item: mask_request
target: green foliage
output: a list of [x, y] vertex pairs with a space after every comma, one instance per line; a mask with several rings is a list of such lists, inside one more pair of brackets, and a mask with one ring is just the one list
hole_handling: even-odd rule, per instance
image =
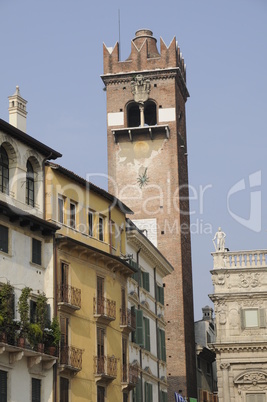
[[38, 295], [36, 305], [37, 323], [38, 323], [42, 331], [44, 331], [44, 329], [47, 325], [48, 319], [48, 305], [47, 300], [48, 300], [45, 294], [46, 293], [43, 293]]
[[28, 335], [27, 333], [28, 339], [29, 341], [32, 346], [36, 346], [38, 343], [42, 343], [43, 339], [43, 332], [41, 329], [40, 325], [36, 323], [30, 323], [28, 329]]
[[58, 346], [61, 338], [61, 333], [59, 321], [57, 317], [54, 317], [52, 321], [51, 326], [53, 337], [53, 344], [54, 346]]
[[23, 288], [18, 302], [18, 310], [20, 315], [20, 319], [21, 327], [20, 336], [26, 337], [24, 336], [26, 336], [29, 325], [29, 297], [32, 290], [32, 289], [28, 287], [24, 287], [26, 288]]
[[1, 313], [2, 321], [0, 318], [0, 325], [6, 326], [10, 326], [12, 324], [13, 318], [13, 312], [14, 294], [14, 290], [12, 286], [8, 283], [7, 284], [3, 284], [0, 289], [0, 299]]

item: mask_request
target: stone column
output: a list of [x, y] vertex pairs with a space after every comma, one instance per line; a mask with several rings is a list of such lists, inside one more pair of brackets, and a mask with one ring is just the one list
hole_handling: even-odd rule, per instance
[[144, 127], [145, 122], [144, 111], [144, 104], [140, 103], [139, 102], [140, 117], [140, 126], [143, 127]]
[[223, 402], [230, 402], [230, 397], [229, 378], [229, 372], [230, 364], [228, 363], [222, 363], [220, 364], [220, 368], [222, 371], [222, 383], [223, 395], [223, 399], [222, 397]]

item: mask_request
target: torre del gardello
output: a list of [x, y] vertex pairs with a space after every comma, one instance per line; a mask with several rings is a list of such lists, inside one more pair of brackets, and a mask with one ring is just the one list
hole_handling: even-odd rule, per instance
[[124, 61], [120, 61], [118, 42], [113, 49], [104, 46], [104, 72], [102, 76], [107, 96], [107, 126], [109, 191], [131, 208], [134, 212], [134, 222], [137, 227], [145, 232], [151, 241], [174, 267], [174, 272], [165, 278], [165, 300], [167, 373], [169, 400], [173, 400], [174, 392], [182, 391], [185, 396], [196, 396], [196, 381], [193, 301], [190, 226], [188, 190], [188, 176], [185, 104], [189, 95], [186, 84], [186, 76], [185, 65], [175, 38], [171, 42], [168, 47], [160, 38], [160, 53], [157, 48], [157, 42], [150, 30], [144, 29], [137, 31], [131, 43], [131, 55]]

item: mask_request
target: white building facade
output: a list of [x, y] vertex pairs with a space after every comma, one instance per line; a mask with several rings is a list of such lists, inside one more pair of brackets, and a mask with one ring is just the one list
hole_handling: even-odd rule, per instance
[[219, 401], [228, 402], [232, 401], [243, 402], [265, 402], [267, 398], [267, 333], [266, 320], [267, 298], [267, 250], [239, 251], [231, 252], [224, 248], [217, 248], [216, 252], [212, 253], [213, 259], [212, 281], [214, 286], [214, 292], [210, 297], [214, 304], [217, 335], [213, 347], [216, 354], [218, 382], [218, 395]]
[[[37, 297], [45, 292], [48, 302], [51, 318], [54, 310], [53, 302], [54, 298], [53, 279], [53, 239], [57, 226], [44, 220], [44, 162], [48, 159], [54, 159], [62, 155], [21, 131], [26, 129], [26, 101], [21, 97], [18, 86], [16, 92], [10, 99], [10, 124], [0, 119], [0, 295], [0, 369], [1, 401], [52, 401], [53, 387], [53, 366], [56, 362], [56, 357], [50, 355], [43, 349], [37, 350], [28, 343], [20, 344], [18, 340], [21, 323], [21, 319], [18, 309], [18, 303], [23, 289], [27, 287], [31, 289], [27, 303], [29, 307], [29, 316], [36, 303]], [[8, 305], [3, 290], [6, 285], [11, 285], [12, 303]], [[8, 326], [5, 321], [5, 306], [8, 306], [10, 320]]]

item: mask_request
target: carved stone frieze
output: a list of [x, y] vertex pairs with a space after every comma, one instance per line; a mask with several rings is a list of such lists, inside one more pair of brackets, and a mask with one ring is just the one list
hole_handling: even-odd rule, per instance
[[252, 372], [247, 372], [243, 373], [237, 377], [234, 381], [235, 384], [251, 384], [254, 386], [258, 385], [259, 384], [266, 384], [267, 382], [267, 375], [265, 372], [259, 371], [250, 371]]
[[260, 286], [260, 274], [258, 273], [249, 273], [243, 274], [245, 273], [240, 273], [239, 276], [240, 280], [239, 284], [239, 288], [254, 288]]
[[221, 363], [220, 366], [221, 370], [228, 370], [230, 367], [230, 363], [226, 362], [225, 363]]

